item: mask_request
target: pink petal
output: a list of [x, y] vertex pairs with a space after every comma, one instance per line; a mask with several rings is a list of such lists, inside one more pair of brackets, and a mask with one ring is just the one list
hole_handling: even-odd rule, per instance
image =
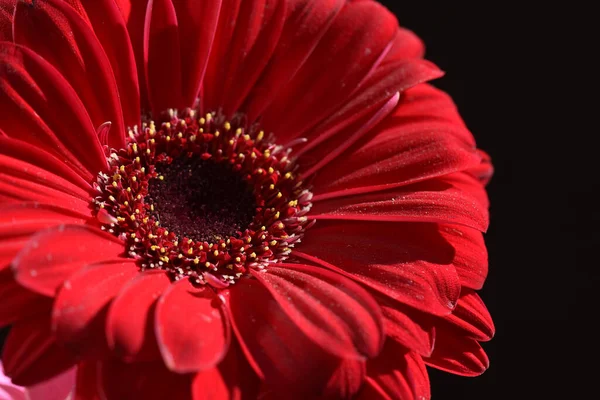
[[494, 324], [490, 315], [485, 305], [479, 296], [472, 290], [467, 288], [463, 288], [461, 295], [456, 308], [452, 314], [445, 317], [445, 322], [453, 326], [463, 332], [463, 334], [478, 341], [488, 341], [494, 336], [495, 330]]
[[484, 351], [476, 340], [467, 337], [459, 330], [451, 326], [444, 326], [444, 329], [437, 329], [436, 344], [434, 350], [430, 357], [425, 359], [425, 363], [429, 366], [458, 375], [465, 376], [477, 376], [483, 373], [489, 366], [489, 361], [487, 356]]
[[432, 179], [419, 183], [389, 190], [323, 200], [313, 199], [314, 205], [309, 218], [320, 220], [327, 219], [382, 221], [429, 222], [462, 225], [482, 231], [487, 230], [489, 219], [485, 191], [482, 184], [463, 173], [436, 179]]
[[61, 346], [56, 343], [50, 330], [50, 320], [48, 314], [19, 321], [12, 326], [5, 343], [2, 359], [6, 374], [10, 376], [15, 384], [26, 386], [37, 384], [45, 381], [71, 368], [75, 363], [74, 358]]
[[379, 352], [383, 341], [383, 324], [379, 307], [372, 297], [359, 285], [340, 275], [322, 268], [305, 265], [283, 263], [269, 268], [267, 273], [252, 273], [258, 280], [263, 283], [292, 321], [310, 338], [328, 351], [345, 358], [353, 358], [372, 357]]
[[388, 340], [381, 354], [378, 358], [369, 361], [367, 365], [367, 379], [357, 399], [363, 400], [378, 399], [394, 400], [399, 399], [430, 399], [431, 395], [428, 375], [421, 357], [412, 352], [408, 352], [393, 341]]
[[25, 390], [22, 386], [16, 385], [12, 383], [10, 378], [5, 375], [3, 366], [1, 361], [0, 363], [0, 400], [28, 400], [26, 397]]
[[156, 359], [160, 357], [154, 331], [154, 313], [158, 299], [172, 283], [164, 271], [157, 271], [151, 270], [142, 273], [135, 277], [125, 286], [111, 304], [108, 315], [106, 329], [107, 340], [110, 348], [114, 350], [122, 359], [129, 361], [143, 361]]
[[105, 335], [105, 322], [109, 304], [123, 286], [139, 273], [139, 269], [133, 261], [114, 262], [91, 265], [79, 271], [65, 281], [55, 300], [52, 315], [52, 330], [58, 341], [67, 345], [72, 351], [88, 355], [99, 354], [105, 354], [107, 347]]
[[15, 13], [14, 30], [15, 42], [30, 48], [58, 69], [76, 91], [90, 116], [95, 128], [107, 121], [113, 122], [109, 142], [112, 147], [123, 148], [125, 144], [125, 129], [117, 85], [110, 63], [98, 39], [89, 25], [72, 7], [60, 0], [48, 0], [30, 4], [19, 2]]
[[[30, 145], [41, 147], [50, 152], [76, 170], [89, 181], [97, 172], [107, 170], [106, 159], [96, 135], [96, 131], [86, 110], [73, 89], [55, 68], [33, 51], [7, 42], [0, 42], [0, 117], [0, 127], [8, 137], [16, 138]], [[42, 32], [38, 28], [32, 30]]]
[[[289, 8], [287, 18], [277, 46], [268, 64], [257, 83], [255, 84], [242, 109], [246, 111], [250, 121], [254, 121], [261, 115], [265, 108], [273, 102], [276, 96], [292, 79], [296, 75], [327, 31], [345, 3], [343, 0], [326, 0], [315, 2], [299, 1], [289, 1]], [[224, 44], [218, 47], [225, 48]]]
[[164, 362], [170, 370], [180, 373], [195, 372], [213, 367], [223, 359], [229, 346], [230, 336], [229, 323], [221, 302], [214, 292], [209, 287], [195, 288], [188, 279], [184, 279], [169, 287], [161, 297], [157, 305], [155, 316], [155, 330], [159, 346]]
[[26, 246], [18, 253], [13, 261], [12, 266], [17, 281], [26, 288], [46, 296], [53, 297], [65, 280], [82, 268], [87, 265], [104, 261], [117, 259], [124, 251], [123, 243], [113, 236], [96, 228], [85, 225], [62, 225], [41, 231], [32, 237]]
[[244, 352], [254, 370], [261, 379], [272, 384], [277, 392], [293, 393], [300, 398], [314, 398], [325, 389], [330, 378], [339, 365], [340, 359], [328, 352], [308, 338], [282, 308], [280, 304], [260, 282], [250, 279], [240, 279], [229, 291], [227, 302], [232, 318], [232, 326]]
[[196, 100], [200, 90], [217, 28], [222, 0], [203, 1], [189, 0], [172, 0], [177, 18], [181, 52], [181, 71], [183, 102], [186, 106], [192, 106]]
[[69, 395], [73, 393], [75, 384], [76, 368], [72, 368], [51, 379], [33, 386], [29, 386], [27, 389], [28, 400], [65, 400], [69, 398]]
[[345, 102], [353, 91], [368, 75], [395, 36], [397, 29], [397, 21], [393, 14], [376, 2], [347, 2], [317, 46], [290, 83], [275, 97], [273, 102], [263, 114], [263, 126], [268, 130], [278, 132], [278, 139], [284, 142], [295, 137], [316, 124]]
[[422, 311], [436, 315], [447, 315], [453, 310], [460, 293], [460, 286], [456, 272], [452, 263], [455, 250], [443, 239], [435, 225], [408, 223], [322, 221], [314, 226], [298, 248], [292, 254], [345, 275], [359, 282], [378, 293]]
[[169, 108], [183, 109], [187, 105], [183, 96], [182, 69], [181, 65], [182, 57], [180, 46], [181, 40], [176, 12], [171, 0], [148, 0], [144, 30], [144, 61], [143, 65], [146, 77], [146, 84], [148, 88], [149, 98], [153, 113], [155, 117]]
[[102, 389], [107, 399], [136, 399], [153, 400], [176, 399], [191, 399], [191, 382], [192, 376], [188, 374], [183, 375], [174, 373], [168, 370], [162, 362], [138, 362], [130, 364], [114, 360], [101, 362], [99, 368]]

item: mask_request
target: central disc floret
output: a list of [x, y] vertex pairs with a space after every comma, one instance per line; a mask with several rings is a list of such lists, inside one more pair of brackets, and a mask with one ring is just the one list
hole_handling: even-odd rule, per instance
[[195, 282], [223, 288], [246, 274], [249, 268], [264, 269], [267, 265], [286, 259], [309, 225], [305, 214], [310, 210], [312, 194], [305, 189], [295, 173], [295, 165], [289, 157], [290, 150], [274, 144], [255, 126], [248, 127], [242, 117], [227, 121], [213, 112], [200, 117], [194, 110], [188, 109], [180, 113], [170, 110], [159, 123], [151, 121], [131, 131], [129, 147], [118, 151], [106, 148], [107, 158], [111, 169], [110, 174], [100, 174], [98, 178], [99, 195], [95, 202], [98, 219], [105, 229], [126, 241], [129, 256], [138, 260], [141, 269], [162, 269], [168, 271], [175, 280], [188, 276]]

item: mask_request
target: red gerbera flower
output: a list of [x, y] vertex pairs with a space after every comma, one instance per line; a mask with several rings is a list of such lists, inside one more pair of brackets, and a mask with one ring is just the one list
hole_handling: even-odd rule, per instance
[[464, 375], [480, 375], [489, 363], [478, 342], [492, 338], [494, 326], [476, 290], [481, 288], [488, 270], [482, 234], [488, 223], [485, 183], [492, 173], [488, 157], [478, 149], [448, 96], [424, 82], [443, 74], [423, 58], [422, 42], [374, 1], [242, 0], [46, 0], [30, 1], [0, 0], [0, 325], [13, 324], [3, 354], [4, 369], [17, 385], [36, 384], [76, 365], [78, 398], [143, 399], [300, 398], [429, 398], [426, 365]]

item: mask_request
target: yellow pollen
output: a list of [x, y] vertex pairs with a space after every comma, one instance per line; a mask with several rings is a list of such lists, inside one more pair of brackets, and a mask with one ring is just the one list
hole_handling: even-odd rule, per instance
[[251, 243], [251, 238], [249, 237], [247, 237], [246, 240], [247, 243]]
[[117, 182], [113, 181], [112, 184], [113, 187], [117, 187], [118, 186]]
[[212, 114], [208, 113], [206, 115], [206, 119], [209, 123], [212, 119]]
[[297, 205], [298, 203], [298, 201], [296, 200], [292, 200], [294, 201], [291, 201], [287, 204], [291, 207], [293, 207]]
[[116, 174], [113, 176], [113, 180], [120, 180], [121, 178], [122, 177], [118, 174]]
[[262, 140], [264, 136], [264, 131], [261, 130], [258, 134], [256, 140], [257, 142]]
[[282, 196], [282, 193], [280, 192], [279, 191], [276, 197], [279, 198], [283, 197]]
[[255, 252], [253, 252], [250, 254], [250, 258], [256, 258], [256, 256], [257, 256]]
[[274, 169], [271, 167], [268, 168], [268, 173], [271, 174], [273, 174], [274, 173]]
[[152, 251], [156, 251], [158, 247], [159, 246], [153, 245], [150, 247]]
[[168, 230], [165, 230], [163, 233], [164, 236], [168, 236], [169, 234]]
[[278, 243], [277, 242], [276, 240], [272, 240], [269, 244], [272, 246], [274, 246]]
[[136, 234], [135, 233], [131, 233], [130, 237], [131, 235], [131, 238], [135, 238], [136, 236]]
[[136, 155], [138, 151], [138, 147], [136, 143], [135, 142], [132, 146], [132, 148], [135, 154], [136, 152]]
[[209, 262], [205, 262], [205, 264], [204, 264], [206, 268], [209, 268], [210, 267], [210, 263]]
[[121, 217], [117, 217], [117, 220], [120, 222], [122, 222], [126, 220], [125, 218]]
[[247, 134], [246, 133], [243, 137], [243, 138], [245, 141], [249, 141], [251, 139], [249, 135]]
[[217, 138], [220, 136], [220, 133], [217, 129], [214, 134], [214, 137]]
[[125, 172], [125, 168], [122, 164], [119, 169], [121, 172]]
[[135, 221], [136, 218], [135, 215], [131, 215], [130, 218], [132, 221]]
[[205, 118], [201, 117], [199, 120], [199, 123], [202, 125], [204, 125], [206, 122]]
[[291, 172], [287, 172], [284, 176], [286, 179], [290, 179], [292, 177], [292, 173]]
[[138, 179], [134, 176], [131, 178], [133, 182], [136, 182], [137, 180]]
[[193, 248], [189, 248], [187, 253], [189, 254], [187, 255], [192, 255], [193, 253]]
[[189, 239], [188, 238], [187, 244], [190, 245], [193, 243], [193, 240]]
[[228, 145], [232, 145], [236, 142], [232, 139], [231, 140], [230, 139], [228, 143], [230, 144]]
[[155, 224], [156, 228], [157, 227], [160, 225], [158, 221], [156, 221]]
[[140, 210], [139, 209], [135, 209], [135, 213], [138, 214], [140, 213]]
[[237, 128], [235, 134], [237, 135], [235, 136], [240, 136], [242, 134], [242, 130], [241, 128]]
[[146, 149], [146, 154], [149, 154], [147, 155], [151, 154], [151, 151], [148, 147], [148, 149]]
[[164, 124], [167, 129], [170, 129], [171, 127], [171, 123], [169, 122], [167, 122]]
[[149, 142], [152, 144], [155, 144], [155, 139], [151, 139]]
[[154, 206], [152, 203], [150, 206], [151, 211], [154, 211]]
[[266, 230], [266, 227], [265, 226], [261, 226], [261, 230], [264, 231]]
[[159, 180], [163, 181], [164, 180], [164, 176], [160, 175], [158, 177]]
[[161, 247], [160, 250], [161, 253], [165, 253], [166, 251], [167, 250], [163, 247]]
[[191, 142], [195, 142], [196, 138], [195, 134], [194, 136], [193, 134], [192, 137], [191, 135], [189, 139]]
[[284, 224], [280, 222], [278, 225], [279, 230], [280, 229], [283, 229], [284, 228]]
[[183, 256], [182, 254], [178, 254], [178, 258], [180, 259], [184, 257]]
[[268, 251], [269, 249], [269, 247], [268, 246], [264, 246], [263, 249], [264, 251]]
[[147, 217], [143, 218], [143, 223], [147, 223], [149, 219], [150, 218]]
[[215, 257], [219, 255], [219, 251], [218, 250], [214, 250], [213, 254]]
[[229, 122], [225, 122], [224, 125], [223, 124], [225, 130], [228, 131], [231, 129], [231, 124]]
[[142, 167], [141, 170], [142, 173], [145, 173], [145, 167]]
[[117, 200], [112, 196], [113, 195], [109, 196], [109, 200], [112, 202], [114, 202]]
[[280, 214], [279, 210], [274, 216], [275, 219], [279, 219], [280, 215]]
[[193, 261], [195, 265], [199, 264], [200, 261], [198, 257], [196, 257]]
[[135, 161], [138, 163], [140, 163], [140, 157], [139, 156], [135, 158]]
[[238, 264], [239, 263], [241, 262], [241, 258], [240, 257], [236, 257], [235, 260]]
[[226, 248], [226, 243], [221, 243], [221, 247], [224, 248]]
[[167, 135], [165, 138], [165, 139], [168, 143], [171, 139], [171, 137]]
[[183, 136], [183, 135], [180, 131], [180, 134], [179, 132], [177, 136], [180, 140]]
[[130, 193], [131, 192], [131, 188], [129, 187], [128, 186], [126, 190], [128, 190], [126, 191]]
[[129, 206], [129, 202], [127, 201], [126, 200], [123, 204], [126, 206]]

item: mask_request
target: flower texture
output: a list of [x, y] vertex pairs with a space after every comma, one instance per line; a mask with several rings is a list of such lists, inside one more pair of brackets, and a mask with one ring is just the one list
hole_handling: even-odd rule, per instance
[[487, 256], [482, 234], [488, 227], [488, 204], [484, 186], [493, 171], [488, 157], [478, 149], [449, 97], [425, 82], [443, 75], [440, 69], [423, 59], [423, 43], [380, 4], [369, 0], [0, 0], [0, 326], [12, 325], [2, 356], [5, 371], [16, 385], [31, 386], [77, 366], [75, 399], [143, 399], [350, 398], [421, 399], [431, 397], [426, 366], [468, 376], [482, 374], [489, 362], [479, 343], [494, 336], [493, 322], [477, 293], [487, 274]]

